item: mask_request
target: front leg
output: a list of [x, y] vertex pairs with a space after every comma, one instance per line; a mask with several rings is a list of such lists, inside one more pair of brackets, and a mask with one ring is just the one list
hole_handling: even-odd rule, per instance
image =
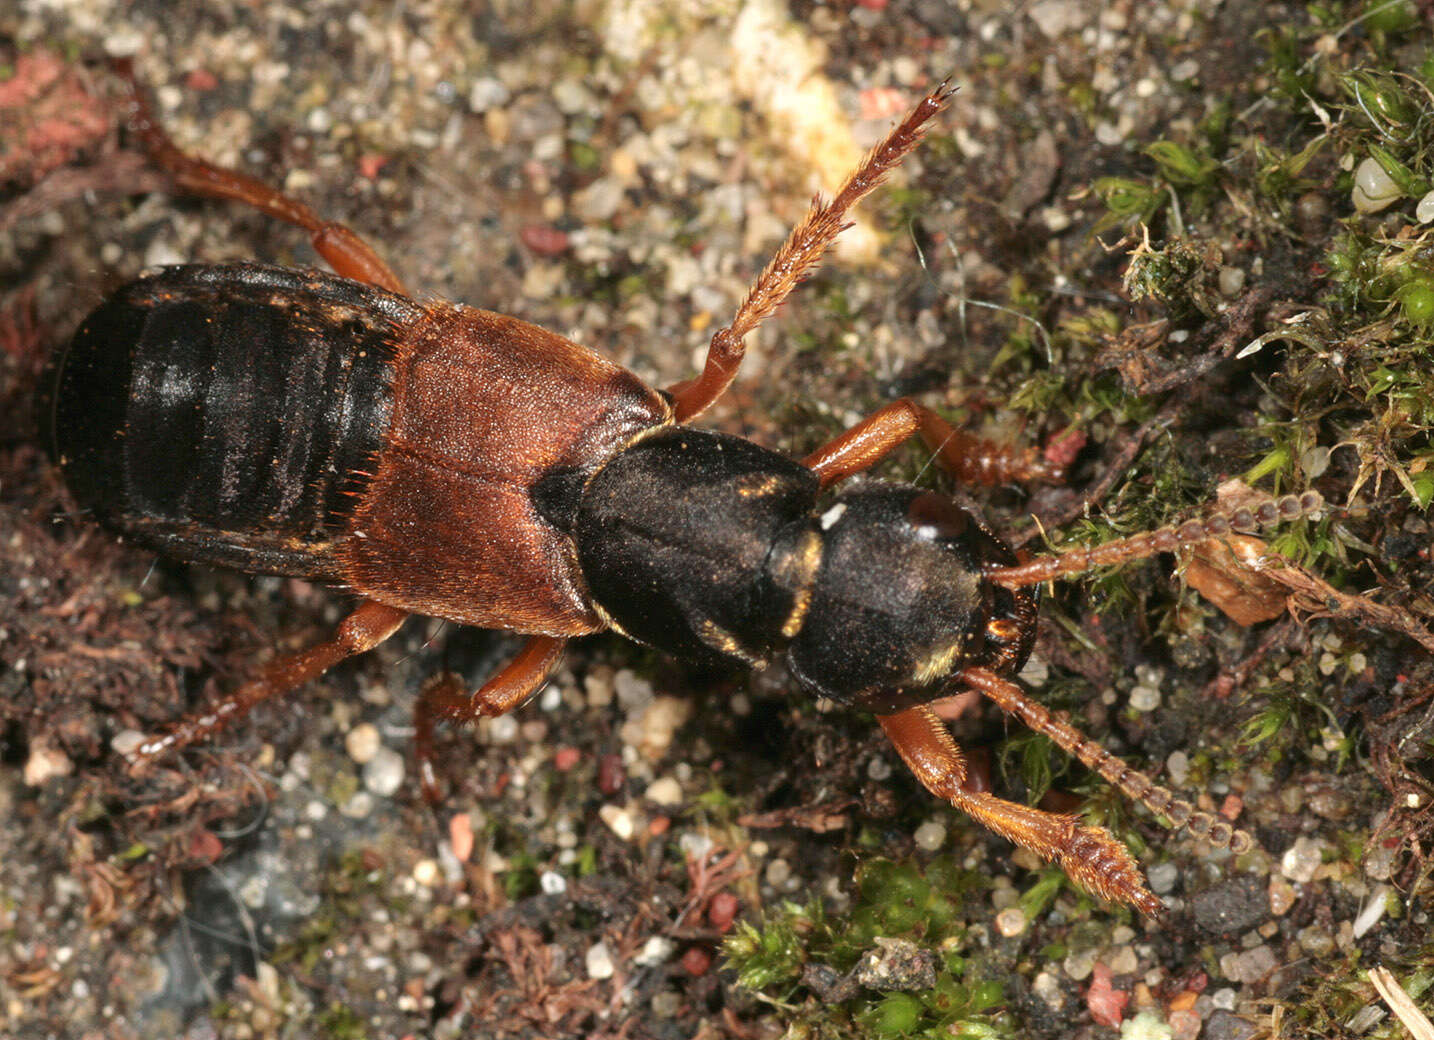
[[1146, 886], [1144, 875], [1128, 850], [1103, 828], [1081, 826], [1075, 816], [1049, 813], [970, 789], [961, 751], [941, 721], [923, 704], [893, 714], [878, 716], [880, 724], [909, 768], [931, 793], [951, 803], [993, 831], [1045, 859], [1055, 861], [1079, 885], [1107, 899], [1130, 904], [1149, 916], [1159, 918], [1165, 915], [1165, 906]]
[[823, 488], [869, 468], [918, 433], [941, 467], [963, 483], [990, 486], [1015, 481], [1041, 480], [1058, 482], [1064, 474], [1060, 468], [1039, 458], [1034, 449], [1022, 449], [1000, 444], [955, 429], [934, 412], [906, 397], [886, 405], [802, 460], [819, 478]]

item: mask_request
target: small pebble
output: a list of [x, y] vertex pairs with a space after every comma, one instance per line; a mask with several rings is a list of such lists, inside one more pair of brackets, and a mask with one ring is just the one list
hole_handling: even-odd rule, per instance
[[375, 755], [382, 743], [379, 731], [373, 724], [365, 722], [353, 727], [345, 736], [345, 747], [350, 757], [360, 765], [368, 763]]
[[1028, 922], [1025, 913], [1018, 905], [1001, 910], [995, 918], [995, 928], [1003, 936], [1009, 938], [1021, 935], [1026, 929]]
[[1058, 979], [1053, 973], [1046, 971], [1041, 971], [1032, 982], [1032, 993], [1054, 1010], [1061, 1008], [1064, 1003], [1064, 996]]
[[413, 880], [423, 887], [432, 888], [438, 884], [442, 876], [440, 865], [435, 859], [426, 858], [417, 862], [412, 871]]
[[519, 732], [519, 721], [511, 715], [503, 715], [490, 720], [487, 727], [488, 740], [491, 744], [498, 745], [510, 744], [516, 740]]
[[1161, 704], [1161, 694], [1159, 690], [1145, 685], [1137, 685], [1130, 691], [1129, 704], [1132, 709], [1143, 712], [1152, 711]]
[[1271, 915], [1276, 916], [1281, 916], [1289, 911], [1293, 906], [1297, 897], [1297, 893], [1293, 886], [1286, 880], [1276, 876], [1271, 876], [1269, 884], [1269, 900]]
[[632, 811], [627, 807], [621, 807], [607, 803], [599, 808], [600, 819], [621, 839], [625, 841], [630, 841], [636, 832], [636, 823]]
[[380, 746], [369, 760], [363, 767], [362, 774], [365, 788], [374, 795], [381, 797], [390, 797], [396, 793], [402, 785], [405, 774], [405, 760], [402, 754], [391, 748]]
[[1082, 981], [1090, 976], [1096, 961], [1096, 949], [1087, 949], [1071, 953], [1064, 959], [1062, 966], [1066, 976], [1075, 981]]
[[1240, 983], [1251, 983], [1261, 981], [1276, 968], [1278, 963], [1274, 952], [1270, 946], [1262, 944], [1244, 952], [1227, 954], [1219, 960], [1222, 974], [1232, 981]]
[[1153, 865], [1147, 873], [1150, 888], [1156, 895], [1167, 895], [1173, 890], [1179, 877], [1179, 869], [1174, 863], [1166, 862]]
[[604, 666], [596, 666], [584, 677], [584, 686], [587, 696], [587, 702], [590, 707], [599, 708], [605, 707], [611, 704], [614, 692], [613, 685], [613, 673], [611, 668]]
[[1335, 938], [1327, 930], [1317, 925], [1312, 925], [1298, 931], [1296, 937], [1301, 947], [1311, 956], [1317, 958], [1325, 957], [1334, 952], [1335, 946]]
[[1192, 1009], [1172, 1010], [1167, 1017], [1167, 1021], [1171, 1029], [1172, 1040], [1196, 1040], [1200, 1033], [1203, 1024], [1200, 1015]]
[[592, 979], [606, 979], [613, 976], [615, 968], [610, 951], [604, 942], [598, 942], [587, 950], [585, 956], [585, 966], [588, 977]]
[[1108, 951], [1103, 961], [1110, 969], [1113, 975], [1130, 975], [1134, 973], [1139, 965], [1133, 946], [1123, 945]]
[[660, 936], [653, 936], [647, 940], [642, 949], [633, 960], [636, 965], [642, 967], [654, 967], [668, 960], [676, 950], [676, 944], [670, 939]]
[[1391, 846], [1383, 841], [1373, 845], [1366, 850], [1363, 863], [1365, 875], [1374, 881], [1387, 881], [1392, 877], [1397, 861], [1397, 846]]
[[867, 770], [868, 777], [873, 780], [879, 782], [889, 779], [892, 774], [892, 767], [882, 756], [876, 756], [869, 762]]
[[1286, 878], [1297, 883], [1308, 883], [1313, 880], [1316, 871], [1320, 865], [1322, 860], [1320, 843], [1306, 836], [1300, 836], [1281, 857], [1280, 871]]
[[456, 814], [449, 822], [449, 847], [455, 858], [460, 863], [468, 861], [473, 851], [475, 840], [472, 819], [469, 813], [463, 812]]
[[1170, 78], [1173, 82], [1180, 83], [1195, 79], [1199, 72], [1199, 64], [1195, 59], [1190, 58], [1181, 61], [1171, 67]]
[[341, 815], [353, 819], [363, 819], [372, 814], [374, 806], [374, 796], [367, 791], [360, 790], [354, 793], [340, 808]]
[[1188, 755], [1183, 751], [1174, 751], [1167, 757], [1166, 764], [1167, 773], [1171, 782], [1176, 786], [1183, 785], [1189, 776], [1190, 763]]
[[791, 876], [791, 868], [785, 859], [779, 858], [769, 861], [765, 869], [764, 878], [767, 884], [775, 888], [779, 888], [785, 884]]
[[62, 750], [37, 742], [32, 746], [22, 771], [22, 777], [25, 784], [34, 787], [40, 786], [53, 778], [67, 775], [73, 771], [73, 762]]
[[1237, 295], [1245, 285], [1246, 279], [1246, 273], [1243, 269], [1227, 265], [1220, 268], [1218, 274], [1218, 287], [1221, 294], [1230, 297]]
[[653, 688], [650, 682], [639, 677], [632, 669], [624, 668], [617, 671], [612, 680], [619, 705], [629, 711], [643, 707], [653, 700]]
[[663, 776], [652, 782], [646, 790], [645, 797], [650, 801], [656, 804], [666, 806], [675, 806], [680, 804], [683, 800], [681, 785], [673, 778], [669, 776]]
[[134, 729], [127, 729], [120, 732], [113, 737], [110, 744], [112, 750], [118, 754], [127, 758], [139, 748], [146, 738], [144, 734]]
[[912, 836], [917, 847], [927, 852], [935, 852], [941, 848], [947, 838], [947, 830], [944, 825], [936, 821], [928, 821], [917, 828]]
[[565, 877], [559, 873], [550, 870], [541, 872], [539, 879], [540, 888], [543, 893], [549, 895], [559, 895], [567, 891], [567, 883]]

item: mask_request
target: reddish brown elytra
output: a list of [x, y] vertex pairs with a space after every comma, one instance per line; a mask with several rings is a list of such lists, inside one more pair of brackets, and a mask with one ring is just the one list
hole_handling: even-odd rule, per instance
[[[424, 686], [416, 706], [416, 749], [426, 794], [437, 797], [431, 757], [435, 724], [499, 715], [521, 705], [551, 674], [569, 638], [608, 629], [675, 654], [736, 660], [758, 668], [780, 654], [803, 690], [872, 712], [922, 784], [993, 829], [1061, 866], [1084, 887], [1155, 915], [1162, 909], [1129, 852], [1105, 830], [994, 797], [969, 785], [961, 752], [926, 703], [962, 689], [977, 689], [1155, 811], [1238, 848], [1249, 839], [1179, 801], [1041, 707], [1012, 679], [1029, 654], [1037, 623], [1033, 585], [1052, 577], [1222, 536], [1225, 518], [1023, 564], [995, 534], [950, 498], [912, 485], [864, 480], [836, 488], [918, 434], [956, 479], [981, 485], [1061, 476], [1034, 455], [965, 435], [913, 400], [897, 400], [798, 462], [745, 440], [687, 426], [724, 393], [739, 371], [745, 337], [776, 309], [845, 227], [846, 213], [915, 147], [950, 95], [944, 83], [929, 94], [868, 154], [831, 201], [817, 200], [755, 282], [731, 323], [714, 334], [700, 375], [660, 392], [594, 352], [522, 320], [453, 303], [414, 300], [380, 257], [353, 232], [258, 181], [180, 152], [156, 122], [126, 65], [128, 127], [180, 192], [239, 201], [304, 230], [337, 275], [245, 263], [170, 267], [125, 285], [84, 320], [58, 364], [47, 412], [49, 445], [78, 503], [120, 534], [183, 560], [326, 582], [353, 592], [360, 602], [329, 641], [273, 660], [227, 698], [137, 747], [141, 768], [390, 637], [411, 613], [527, 635], [518, 655], [474, 693], [446, 675]], [[1292, 516], [1318, 503], [1288, 499], [1274, 511]]]

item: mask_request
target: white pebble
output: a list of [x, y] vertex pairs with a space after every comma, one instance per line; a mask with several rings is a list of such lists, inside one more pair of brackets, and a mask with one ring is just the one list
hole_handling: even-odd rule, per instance
[[628, 808], [607, 804], [598, 809], [600, 818], [621, 840], [628, 841], [632, 839], [636, 831], [636, 824], [633, 814]]
[[564, 893], [567, 889], [567, 882], [562, 874], [549, 870], [541, 873], [539, 877], [539, 885], [543, 893], [550, 895], [558, 895]]
[[1314, 875], [1322, 860], [1320, 843], [1310, 838], [1301, 835], [1282, 856], [1280, 870], [1285, 877], [1297, 883], [1307, 883], [1313, 880]]
[[508, 744], [516, 740], [519, 732], [519, 722], [511, 715], [504, 715], [492, 719], [487, 728], [489, 742], [495, 745]]
[[1003, 910], [998, 913], [995, 920], [995, 927], [1001, 935], [1008, 938], [1018, 936], [1025, 931], [1028, 923], [1025, 912], [1017, 905]]
[[345, 735], [345, 746], [350, 757], [357, 763], [361, 765], [371, 761], [381, 746], [381, 737], [377, 727], [370, 723], [365, 722], [356, 726]]
[[633, 960], [638, 967], [652, 967], [662, 963], [672, 956], [676, 949], [676, 944], [670, 939], [660, 936], [653, 936], [647, 940], [642, 949]]
[[127, 758], [136, 751], [146, 738], [144, 734], [134, 729], [126, 729], [115, 735], [111, 741], [110, 746], [113, 751]]
[[1143, 685], [1137, 685], [1130, 691], [1129, 704], [1132, 709], [1143, 712], [1152, 711], [1161, 704], [1161, 694], [1158, 689]]
[[779, 888], [785, 884], [791, 875], [791, 868], [785, 859], [778, 858], [769, 861], [765, 870], [764, 877], [765, 882], [775, 888]]
[[942, 824], [935, 821], [928, 821], [917, 828], [913, 835], [916, 846], [926, 852], [933, 852], [941, 848], [947, 838], [947, 828]]
[[41, 786], [50, 779], [66, 775], [73, 771], [73, 762], [62, 750], [38, 742], [33, 744], [22, 771], [22, 777], [25, 784], [34, 787]]
[[646, 789], [645, 796], [648, 800], [658, 805], [667, 806], [674, 806], [680, 804], [683, 799], [681, 786], [676, 780], [668, 776], [663, 776], [654, 781]]
[[598, 980], [610, 978], [616, 972], [610, 951], [604, 942], [598, 942], [588, 949], [585, 956], [586, 970], [589, 978]]
[[916, 847], [923, 852], [934, 852], [946, 843], [946, 828], [945, 823], [938, 823], [933, 819], [922, 824], [912, 836], [916, 843]]
[[1166, 895], [1172, 891], [1179, 876], [1178, 868], [1172, 863], [1161, 863], [1151, 867], [1147, 873], [1151, 891], [1158, 895]]
[[405, 762], [402, 754], [390, 748], [380, 746], [363, 768], [363, 780], [365, 788], [374, 795], [381, 797], [390, 797], [397, 792], [403, 782], [405, 771]]

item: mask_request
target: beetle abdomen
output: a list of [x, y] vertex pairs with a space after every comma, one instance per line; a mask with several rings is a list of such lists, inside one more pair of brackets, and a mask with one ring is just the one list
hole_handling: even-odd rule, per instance
[[90, 314], [78, 330], [56, 372], [48, 442], [78, 501], [110, 526], [145, 544], [183, 559], [224, 564], [255, 572], [336, 578], [328, 549], [369, 475], [392, 411], [391, 357], [402, 330], [422, 315], [422, 308], [404, 297], [320, 272], [239, 264], [174, 267], [130, 283]]

